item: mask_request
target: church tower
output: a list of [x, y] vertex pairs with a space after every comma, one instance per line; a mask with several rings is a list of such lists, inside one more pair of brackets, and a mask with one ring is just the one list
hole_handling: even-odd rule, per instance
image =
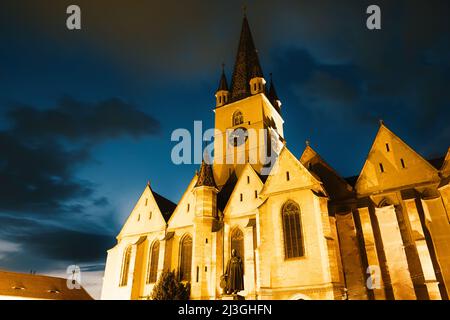
[[284, 143], [283, 130], [284, 121], [281, 116], [280, 109], [281, 103], [276, 95], [272, 81], [269, 92], [264, 77], [246, 15], [244, 15], [237, 53], [229, 92], [224, 71], [222, 74], [218, 90], [216, 94], [215, 124], [216, 132], [214, 143], [214, 176], [218, 186], [222, 186], [234, 171], [239, 176], [246, 163], [250, 163], [259, 174], [269, 174], [267, 168], [273, 163], [280, 146]]

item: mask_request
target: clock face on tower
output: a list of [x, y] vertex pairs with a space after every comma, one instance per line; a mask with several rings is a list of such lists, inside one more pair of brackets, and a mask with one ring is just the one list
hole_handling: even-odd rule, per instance
[[246, 141], [248, 137], [247, 129], [244, 127], [240, 127], [235, 129], [229, 134], [229, 143], [234, 146], [239, 146], [246, 142]]

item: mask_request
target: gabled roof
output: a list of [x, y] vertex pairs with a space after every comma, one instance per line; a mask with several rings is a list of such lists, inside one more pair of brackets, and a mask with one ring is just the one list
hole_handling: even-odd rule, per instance
[[[249, 186], [254, 186], [259, 195], [260, 189], [264, 184], [261, 180], [259, 175], [250, 163], [246, 163], [239, 176], [234, 184], [233, 189], [229, 195], [224, 210], [223, 208], [224, 215], [226, 212], [230, 212], [230, 206], [233, 206], [233, 202], [235, 207], [231, 212], [240, 212], [242, 209], [247, 210], [253, 206], [253, 209], [258, 207], [260, 203], [259, 199], [254, 197], [253, 188], [250, 189], [251, 194], [250, 199], [246, 198], [244, 203], [240, 202], [236, 203], [236, 201], [243, 201], [241, 200], [236, 200], [237, 194], [239, 192], [243, 195], [243, 192], [248, 193], [249, 189]], [[246, 180], [248, 176], [249, 180]], [[244, 196], [245, 197], [249, 196], [248, 195]]]
[[167, 223], [176, 207], [176, 204], [171, 201], [163, 196], [152, 190], [153, 195], [158, 206], [165, 220]]
[[[380, 121], [380, 126], [363, 167], [355, 185], [355, 189], [359, 195], [376, 190], [385, 190], [415, 183], [439, 179], [438, 171], [435, 167], [390, 130], [386, 127], [384, 123]], [[414, 181], [411, 179], [414, 175]], [[405, 160], [406, 164], [402, 161]]]
[[[120, 239], [126, 236], [144, 233], [147, 231], [149, 227], [164, 228], [169, 220], [176, 207], [176, 204], [153, 190], [148, 182], [147, 185], [130, 213], [116, 239]], [[153, 217], [150, 219], [140, 219], [143, 214], [151, 216]], [[156, 210], [157, 214], [152, 214]]]
[[252, 77], [263, 77], [263, 73], [260, 64], [257, 52], [250, 29], [248, 21], [246, 16], [244, 16], [242, 26], [239, 43], [231, 84], [231, 101], [236, 101], [247, 97], [251, 95], [249, 82]]
[[217, 205], [218, 209], [222, 211], [224, 210], [233, 191], [235, 187], [238, 180], [238, 179], [235, 172], [233, 170], [233, 172], [230, 176], [226, 182], [222, 187], [217, 196]]
[[353, 189], [351, 185], [343, 178], [313, 149], [308, 145], [307, 145], [299, 161], [311, 172], [315, 174], [320, 178], [329, 197], [333, 200], [339, 200], [346, 199], [353, 196]]
[[[305, 167], [288, 149], [288, 148], [284, 145], [276, 160], [266, 181], [265, 182], [260, 194], [264, 196], [274, 192], [284, 191], [291, 188], [306, 187], [312, 187], [323, 190], [323, 187], [319, 177]], [[286, 179], [287, 171], [290, 171], [288, 182]]]
[[67, 279], [41, 275], [20, 273], [5, 271], [0, 271], [0, 296], [7, 296], [19, 298], [41, 299], [60, 300], [92, 300], [93, 298], [86, 292], [84, 288], [70, 290], [67, 285]]

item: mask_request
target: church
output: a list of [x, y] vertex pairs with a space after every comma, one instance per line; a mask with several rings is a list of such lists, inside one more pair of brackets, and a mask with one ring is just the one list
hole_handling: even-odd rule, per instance
[[[215, 128], [219, 134], [214, 137], [214, 159], [212, 163], [204, 160], [177, 204], [160, 195], [148, 183], [117, 237], [117, 244], [108, 250], [101, 299], [149, 299], [153, 288], [163, 271], [176, 270], [180, 281], [190, 284], [190, 299], [225, 299], [221, 281], [233, 251], [242, 260], [243, 288], [237, 293], [245, 299], [394, 300], [433, 300], [448, 299], [450, 290], [450, 149], [439, 159], [426, 159], [416, 152], [381, 121], [378, 131], [358, 177], [341, 177], [308, 143], [300, 156], [294, 155], [288, 148], [283, 131], [284, 122], [282, 108], [272, 80], [266, 82], [246, 16], [244, 16], [231, 83], [222, 72], [216, 95]], [[268, 132], [268, 136], [252, 144], [246, 139], [229, 138], [225, 133], [231, 130], [235, 132], [258, 131]], [[264, 161], [250, 161], [249, 155], [254, 151], [275, 154], [274, 164], [268, 167]], [[223, 161], [232, 152], [232, 161]], [[234, 161], [238, 157], [247, 161]]]

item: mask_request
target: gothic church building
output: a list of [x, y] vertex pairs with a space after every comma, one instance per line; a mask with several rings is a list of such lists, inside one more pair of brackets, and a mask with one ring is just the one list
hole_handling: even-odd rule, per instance
[[[299, 159], [290, 152], [284, 139], [282, 109], [272, 81], [267, 86], [247, 20], [244, 16], [236, 60], [230, 85], [223, 73], [216, 93], [215, 126], [223, 134], [215, 137], [214, 162], [211, 166], [204, 161], [189, 183], [178, 204], [174, 204], [147, 185], [118, 236], [116, 245], [108, 251], [101, 299], [147, 299], [162, 272], [166, 270], [176, 270], [181, 281], [190, 283], [191, 299], [222, 299], [220, 280], [233, 248], [243, 260], [244, 290], [238, 293], [248, 299], [448, 299], [450, 291], [450, 151], [443, 158], [430, 161], [423, 158], [382, 123], [359, 176], [344, 179], [308, 145]], [[226, 138], [225, 130], [238, 129], [267, 129], [271, 139], [258, 139], [257, 145], [240, 147], [246, 158], [251, 148], [262, 150], [277, 149], [276, 163], [268, 174], [263, 163], [248, 161], [240, 163], [221, 161], [236, 144]]]

